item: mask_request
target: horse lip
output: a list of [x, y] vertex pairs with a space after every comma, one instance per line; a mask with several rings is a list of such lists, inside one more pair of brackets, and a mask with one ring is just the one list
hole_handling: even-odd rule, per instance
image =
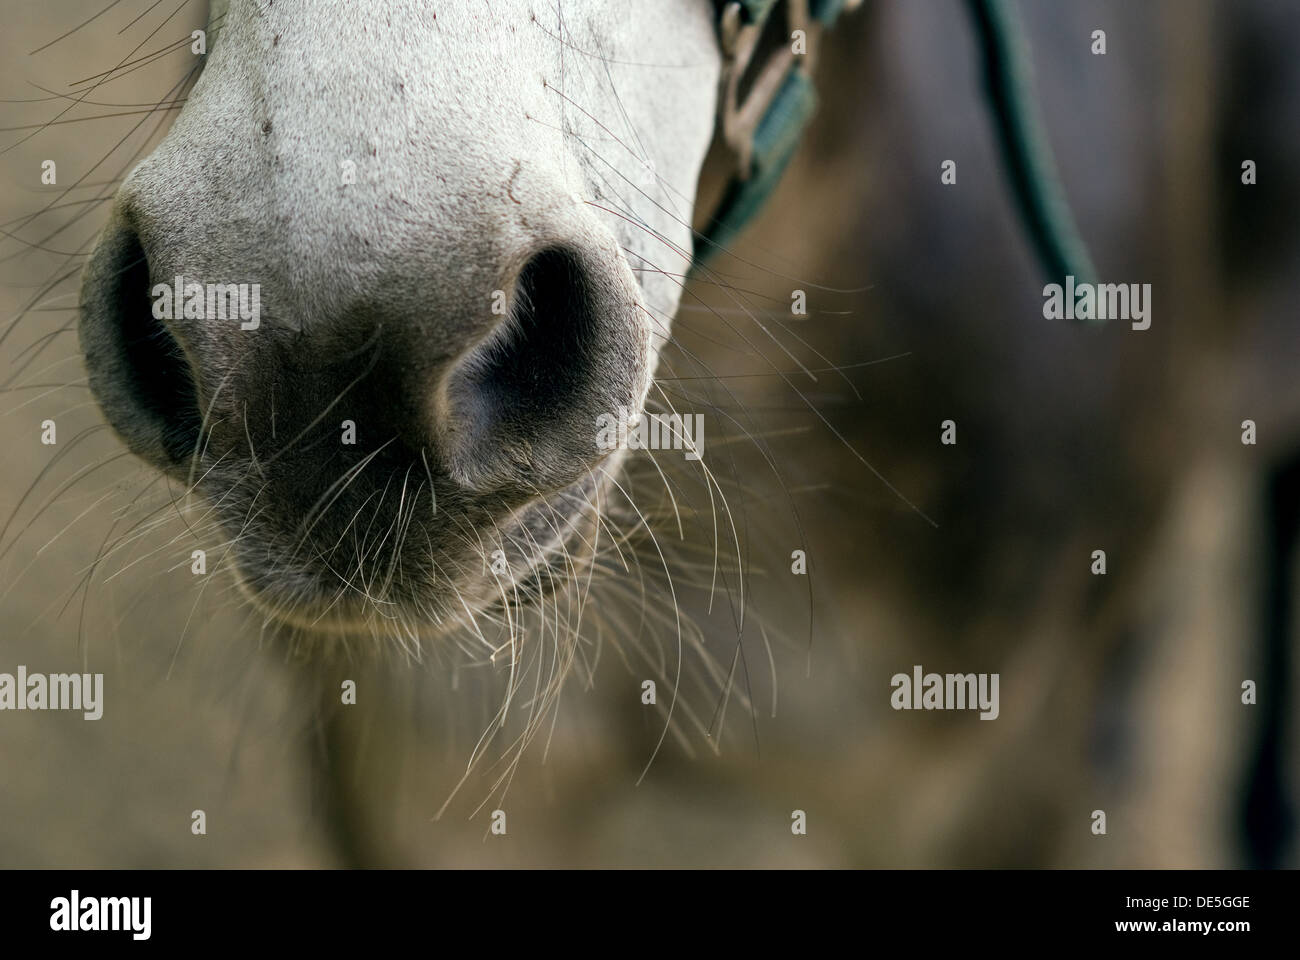
[[[239, 590], [255, 610], [282, 626], [309, 631], [324, 636], [373, 636], [387, 624], [410, 627], [431, 638], [448, 634], [464, 624], [460, 617], [465, 608], [447, 607], [446, 616], [437, 620], [412, 608], [409, 600], [397, 599], [379, 602], [391, 608], [391, 616], [376, 607], [374, 598], [348, 591], [340, 595], [339, 584], [325, 583], [329, 568], [312, 571], [315, 596], [278, 600], [276, 590], [256, 586], [251, 581], [259, 578], [246, 573], [237, 555], [231, 566]], [[557, 540], [509, 585], [509, 597], [523, 596], [529, 604], [560, 589], [555, 580], [566, 577], [563, 566], [557, 568], [552, 561], [552, 553], [561, 550], [571, 563], [579, 564], [588, 559], [586, 548], [575, 548], [599, 522], [594, 512], [580, 509], [566, 516], [562, 540]], [[589, 488], [603, 484], [597, 469], [558, 490], [539, 494], [509, 514], [510, 525], [504, 533], [507, 540], [524, 529], [530, 516], [543, 516], [548, 500], [568, 494], [592, 504]], [[474, 614], [502, 609], [503, 595], [491, 574], [467, 584], [440, 579], [436, 587], [449, 588], [460, 599], [466, 591], [491, 587], [468, 601]], [[543, 576], [544, 569], [561, 570], [560, 576]]]

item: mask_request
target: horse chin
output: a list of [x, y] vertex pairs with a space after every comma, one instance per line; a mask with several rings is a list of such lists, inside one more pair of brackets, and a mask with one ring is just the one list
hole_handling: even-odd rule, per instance
[[[600, 524], [597, 503], [613, 482], [608, 473], [591, 472], [558, 491], [533, 499], [500, 524], [500, 540], [536, 544], [528, 562], [501, 573], [488, 558], [479, 569], [463, 563], [461, 576], [448, 577], [434, 563], [420, 570], [420, 582], [405, 595], [376, 598], [329, 567], [292, 573], [260, 571], [247, 559], [234, 558], [232, 568], [238, 589], [254, 611], [273, 627], [290, 631], [295, 638], [350, 639], [380, 644], [391, 638], [408, 650], [412, 640], [437, 642], [461, 632], [482, 633], [487, 624], [513, 623], [519, 611], [546, 601], [585, 576], [595, 556]], [[324, 644], [307, 649], [325, 650]]]

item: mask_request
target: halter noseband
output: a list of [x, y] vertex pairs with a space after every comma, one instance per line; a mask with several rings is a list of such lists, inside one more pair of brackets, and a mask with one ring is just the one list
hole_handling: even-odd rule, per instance
[[[702, 266], [717, 251], [728, 248], [770, 196], [790, 160], [818, 103], [811, 75], [821, 31], [832, 25], [843, 9], [859, 6], [859, 0], [756, 0], [719, 0], [719, 38], [723, 56], [718, 117], [720, 135], [736, 161], [732, 178], [707, 228], [697, 236], [694, 267]], [[783, 41], [768, 50], [766, 63], [754, 62], [765, 30], [773, 29], [768, 20], [778, 5], [784, 6], [785, 26]], [[796, 54], [793, 39], [801, 30], [805, 51]], [[742, 91], [742, 80], [753, 79]]]

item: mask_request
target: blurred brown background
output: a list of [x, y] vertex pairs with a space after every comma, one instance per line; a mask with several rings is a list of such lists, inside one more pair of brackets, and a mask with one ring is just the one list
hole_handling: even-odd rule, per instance
[[[3, 378], [0, 591], [0, 670], [105, 672], [104, 719], [57, 713], [0, 713], [0, 866], [328, 866], [360, 861], [445, 866], [1295, 866], [1295, 545], [1300, 445], [1300, 290], [1300, 3], [1024, 1], [1042, 107], [1064, 181], [1103, 281], [1153, 284], [1153, 324], [1145, 333], [1114, 322], [1097, 331], [1042, 319], [1042, 284], [995, 153], [966, 8], [955, 0], [870, 0], [827, 38], [819, 71], [823, 108], [778, 194], [713, 282], [696, 283], [686, 301], [663, 386], [711, 409], [705, 450], [736, 514], [751, 618], [730, 699], [689, 651], [678, 727], [638, 787], [663, 719], [639, 703], [641, 672], [610, 637], [593, 684], [570, 683], [552, 736], [523, 755], [506, 799], [509, 835], [485, 838], [492, 772], [474, 774], [437, 820], [495, 706], [501, 677], [427, 664], [343, 667], [359, 684], [358, 716], [344, 738], [349, 761], [322, 772], [321, 725], [299, 679], [312, 668], [288, 660], [218, 577], [196, 587], [185, 525], [167, 512], [168, 492], [103, 429], [77, 357], [75, 276], [118, 178], [167, 124], [150, 106], [173, 98], [194, 60], [187, 48], [135, 64], [204, 23], [204, 3], [187, 4], [134, 52], [171, 6], [124, 30], [148, 4], [126, 3], [46, 51], [28, 54], [101, 9], [88, 2], [4, 3], [0, 38]], [[1001, 716], [891, 711], [889, 677], [919, 664], [932, 671], [1001, 673]], [[735, 586], [708, 612], [709, 556], [679, 547], [681, 599], [726, 675], [733, 663]], [[60, 116], [78, 82], [120, 63], [139, 66]], [[737, 307], [737, 290], [776, 333], [756, 357], [757, 324]], [[95, 555], [138, 520], [146, 526], [90, 572]], [[788, 574], [791, 549], [808, 551], [812, 584]], [[808, 317], [788, 316], [792, 289], [808, 291]], [[791, 810], [808, 811], [808, 837], [790, 835]], [[907, 507], [849, 447], [938, 525]], [[1107, 551], [1107, 576], [1089, 574], [1092, 550]], [[57, 160], [58, 185], [41, 185], [42, 160]], [[956, 447], [938, 443], [944, 419], [958, 423]], [[57, 420], [58, 445], [40, 445], [44, 419]], [[957, 185], [940, 184], [940, 163], [957, 160]], [[1258, 446], [1239, 442], [1245, 418], [1258, 423]], [[1089, 53], [1093, 29], [1107, 31], [1107, 55]], [[1107, 811], [1107, 836], [1090, 833], [1092, 810]], [[207, 812], [207, 836], [190, 834], [193, 809]], [[1245, 679], [1258, 682], [1259, 704], [1240, 704]], [[1258, 164], [1258, 185], [1240, 184], [1244, 159]]]

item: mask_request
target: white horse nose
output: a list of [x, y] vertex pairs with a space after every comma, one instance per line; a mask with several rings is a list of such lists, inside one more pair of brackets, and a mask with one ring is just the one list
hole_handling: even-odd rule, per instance
[[[239, 424], [222, 450], [266, 464], [287, 441], [332, 455], [323, 435], [314, 448], [297, 434], [346, 416], [369, 440], [398, 440], [398, 447], [417, 452], [465, 492], [520, 502], [578, 481], [610, 452], [598, 444], [600, 420], [639, 413], [651, 382], [653, 359], [649, 311], [617, 241], [573, 205], [551, 203], [544, 211], [522, 209], [547, 229], [498, 232], [494, 243], [473, 251], [444, 249], [447, 266], [409, 271], [402, 247], [386, 247], [373, 254], [369, 266], [426, 278], [425, 290], [402, 281], [363, 285], [329, 279], [310, 285], [316, 300], [277, 277], [325, 274], [319, 267], [280, 263], [280, 256], [184, 241], [187, 199], [161, 194], [142, 199], [137, 181], [124, 194], [84, 276], [80, 331], [92, 388], [113, 425], [132, 450], [166, 471], [188, 473], [204, 416]], [[173, 316], [157, 317], [151, 292], [172, 283], [174, 274], [201, 282], [262, 277], [259, 300], [267, 312], [252, 330], [235, 318], [191, 317], [176, 306]], [[249, 225], [249, 237], [275, 237], [270, 248], [296, 249], [302, 240], [273, 225]], [[465, 272], [456, 265], [482, 257], [486, 247], [495, 261]]]

